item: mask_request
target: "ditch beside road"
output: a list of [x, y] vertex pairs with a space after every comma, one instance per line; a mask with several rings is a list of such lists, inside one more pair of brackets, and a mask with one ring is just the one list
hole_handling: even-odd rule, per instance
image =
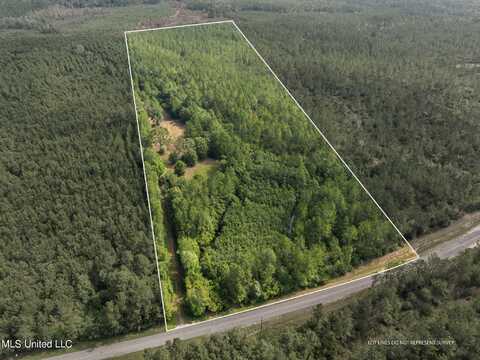
[[[375, 276], [368, 276], [348, 283], [293, 299], [254, 309], [246, 312], [238, 313], [225, 317], [214, 319], [204, 322], [182, 326], [165, 333], [161, 333], [76, 352], [62, 354], [51, 358], [57, 360], [101, 360], [124, 355], [164, 345], [167, 341], [171, 341], [176, 338], [183, 339], [190, 339], [196, 337], [209, 335], [230, 330], [237, 327], [244, 327], [258, 324], [264, 321], [297, 311], [311, 308], [319, 304], [330, 304], [348, 297], [372, 286]], [[466, 249], [475, 246], [480, 239], [480, 222], [476, 223], [469, 217], [467, 230], [462, 233], [458, 231], [466, 222], [453, 224], [455, 231], [446, 229], [441, 230], [442, 239], [446, 239], [446, 233], [450, 234], [447, 240], [429, 248], [420, 254], [424, 258], [436, 253], [440, 258], [447, 258], [455, 256], [461, 253]]]

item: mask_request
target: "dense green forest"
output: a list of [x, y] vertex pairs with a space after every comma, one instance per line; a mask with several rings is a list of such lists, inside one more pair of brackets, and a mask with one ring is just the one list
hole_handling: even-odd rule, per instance
[[101, 7], [111, 7], [144, 4], [154, 4], [162, 2], [162, 0], [0, 0], [1, 17], [16, 17], [25, 15], [32, 11], [47, 8], [53, 6], [60, 6], [70, 8]]
[[[0, 0], [0, 29], [33, 30], [39, 31], [43, 33], [55, 33], [60, 32], [58, 25], [58, 20], [75, 20], [83, 22], [90, 22], [94, 16], [105, 18], [105, 17], [114, 22], [113, 26], [106, 27], [111, 31], [114, 28], [121, 27], [125, 31], [127, 25], [139, 15], [145, 20], [154, 15], [158, 15], [162, 16], [166, 13], [158, 13], [158, 9], [154, 7], [157, 4], [166, 4], [165, 0]], [[127, 13], [127, 16], [116, 18], [120, 14], [112, 12], [112, 9], [118, 9], [123, 8]], [[68, 25], [70, 30], [76, 30], [79, 24], [74, 21]], [[102, 21], [96, 21], [95, 27], [98, 31], [98, 26]], [[141, 14], [140, 7], [146, 10], [145, 14]]]
[[[144, 355], [145, 360], [208, 360], [233, 359], [264, 360], [302, 359], [331, 360], [403, 360], [476, 359], [480, 357], [480, 297], [480, 250], [472, 250], [454, 260], [432, 260], [427, 263], [417, 263], [406, 271], [397, 271], [379, 279], [379, 284], [357, 300], [336, 310], [326, 312], [319, 308], [305, 325], [265, 329], [261, 333], [256, 330], [239, 330], [222, 335], [216, 335], [206, 339], [185, 342], [177, 340], [157, 350], [147, 350]], [[403, 341], [400, 345], [385, 345], [386, 341]], [[384, 341], [384, 345], [375, 345], [375, 341]], [[420, 341], [431, 341], [429, 345], [421, 344]], [[419, 341], [414, 346], [410, 341]]]
[[221, 16], [234, 19], [355, 171], [406, 235], [412, 237], [447, 225], [465, 212], [479, 209], [480, 203], [480, 122], [480, 36], [480, 7], [477, 2], [445, 0], [372, 1], [368, 0], [258, 1], [194, 1], [187, 1], [192, 9], [207, 10], [211, 16]]
[[[147, 0], [0, 0], [0, 338], [51, 338], [90, 339], [140, 330], [161, 323], [161, 308], [127, 67], [123, 30], [142, 27], [174, 14], [174, 10]], [[290, 130], [289, 104], [280, 104], [270, 81], [246, 52], [242, 61], [222, 68], [214, 59], [225, 55], [214, 43], [208, 44], [212, 57], [200, 64], [212, 80], [205, 81], [208, 92], [180, 74], [173, 74], [191, 89], [175, 86], [157, 88], [156, 73], [143, 74], [148, 84], [138, 83], [145, 145], [155, 145], [165, 140], [165, 131], [147, 121], [167, 114], [187, 127], [176, 152], [166, 160], [169, 144], [157, 150], [147, 147], [145, 157], [160, 252], [159, 257], [169, 316], [175, 309], [170, 257], [163, 241], [168, 232], [164, 224], [173, 224], [181, 245], [178, 252], [185, 267], [190, 304], [194, 311], [219, 310], [234, 303], [248, 304], [292, 290], [294, 286], [313, 286], [373, 255], [374, 242], [362, 252], [350, 245], [365, 241], [375, 230], [361, 224], [364, 218], [375, 219], [371, 209], [322, 144], [313, 150], [319, 139], [304, 143], [299, 133]], [[208, 11], [210, 16], [234, 18], [405, 233], [411, 237], [445, 224], [465, 212], [479, 208], [479, 159], [479, 6], [475, 1], [427, 0], [310, 0], [187, 1], [189, 8]], [[464, 358], [478, 353], [470, 336], [478, 336], [478, 312], [468, 297], [477, 267], [475, 256], [451, 264], [440, 262], [430, 274], [456, 274], [438, 305], [428, 292], [437, 293], [428, 281], [412, 282], [412, 288], [401, 287], [401, 316], [408, 315], [403, 328], [410, 337], [415, 325], [426, 334], [447, 317], [452, 323], [448, 333], [459, 334], [456, 352], [443, 357]], [[248, 64], [260, 70], [242, 73], [260, 84], [245, 84], [248, 96], [238, 104], [225, 97], [240, 84], [237, 75], [212, 87], [223, 71], [241, 68]], [[248, 349], [294, 346], [303, 335], [310, 336], [312, 327], [268, 343], [263, 338], [246, 340]], [[246, 352], [242, 338], [235, 334], [210, 340], [208, 347], [198, 346], [199, 355], [216, 348], [232, 351], [230, 344]], [[193, 53], [184, 48], [172, 51], [167, 59], [181, 59], [174, 69]], [[261, 111], [268, 124], [239, 111], [239, 106]], [[334, 327], [338, 318], [323, 315], [314, 320], [322, 326]], [[371, 327], [396, 331], [387, 322], [376, 321]], [[315, 195], [329, 203], [320, 209], [314, 209]], [[432, 302], [432, 317], [416, 313]], [[431, 352], [419, 358], [442, 358], [440, 353]], [[281, 246], [274, 246], [269, 233], [279, 237]], [[212, 97], [206, 102], [197, 103], [203, 93]], [[352, 201], [361, 204], [355, 209], [343, 206]], [[314, 242], [320, 232], [326, 246]], [[356, 337], [362, 324], [354, 321]], [[251, 103], [260, 90], [265, 96]], [[285, 119], [286, 127], [271, 126]], [[242, 238], [240, 233], [253, 234], [254, 238]], [[191, 217], [197, 222], [190, 224], [182, 220]], [[183, 102], [187, 93], [193, 104]], [[395, 298], [385, 307], [397, 306]], [[348, 339], [337, 334], [334, 341]], [[226, 36], [227, 44], [238, 42]], [[299, 185], [312, 191], [300, 192]], [[232, 48], [225, 54], [238, 54]]]
[[141, 330], [162, 323], [162, 309], [147, 210], [136, 123], [131, 93], [123, 32], [80, 32], [42, 35], [37, 32], [0, 32], [0, 213], [0, 339], [90, 339]]
[[[151, 32], [133, 33], [128, 35], [135, 84], [138, 94], [139, 115], [149, 172], [156, 231], [162, 237], [164, 221], [161, 200], [165, 203], [174, 226], [181, 264], [185, 272], [186, 303], [191, 314], [197, 316], [226, 309], [232, 306], [256, 303], [301, 288], [321, 285], [328, 279], [345, 273], [361, 263], [388, 253], [402, 244], [402, 240], [330, 149], [231, 23]], [[186, 128], [184, 134], [169, 153], [168, 160], [162, 161], [168, 151], [168, 130], [161, 126], [164, 113]], [[208, 174], [186, 178], [184, 172], [201, 164], [208, 159], [217, 163]], [[173, 171], [166, 168], [169, 163]]]

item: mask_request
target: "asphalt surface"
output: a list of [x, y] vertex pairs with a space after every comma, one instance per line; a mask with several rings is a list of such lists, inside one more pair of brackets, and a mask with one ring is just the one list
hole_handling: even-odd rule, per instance
[[116, 343], [91, 349], [76, 352], [68, 353], [50, 358], [57, 360], [94, 360], [105, 359], [140, 351], [146, 349], [160, 346], [164, 344], [168, 341], [176, 338], [185, 339], [226, 331], [236, 327], [248, 326], [260, 323], [263, 320], [274, 318], [278, 316], [299, 310], [309, 308], [321, 303], [331, 303], [353, 294], [371, 286], [373, 282], [373, 277], [369, 277], [349, 283], [311, 293], [292, 299], [287, 300], [247, 311], [220, 318], [214, 319], [196, 324], [186, 325], [167, 332]]
[[455, 257], [467, 249], [475, 247], [480, 241], [480, 226], [477, 226], [466, 233], [452, 240], [443, 243], [438, 245], [431, 249], [426, 251], [422, 255], [421, 253], [422, 258], [426, 258], [434, 254], [443, 259]]
[[[239, 313], [199, 323], [182, 326], [167, 332], [116, 343], [76, 352], [68, 353], [50, 358], [57, 360], [97, 360], [111, 358], [160, 346], [176, 338], [187, 339], [226, 331], [238, 327], [242, 327], [257, 324], [264, 320], [270, 319], [296, 311], [312, 307], [321, 303], [325, 304], [335, 302], [369, 287], [373, 285], [374, 275], [341, 285], [292, 298]], [[435, 254], [441, 258], [450, 258], [459, 254], [468, 248], [474, 247], [480, 240], [480, 225], [466, 234], [437, 246], [422, 254], [422, 259]]]

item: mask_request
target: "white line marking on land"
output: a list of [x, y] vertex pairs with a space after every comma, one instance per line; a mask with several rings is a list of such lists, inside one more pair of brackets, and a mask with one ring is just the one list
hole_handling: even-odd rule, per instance
[[234, 312], [229, 314], [213, 317], [212, 318], [196, 322], [194, 320], [193, 322], [175, 327], [177, 329], [188, 327], [199, 324], [237, 315], [243, 313], [251, 311], [281, 303], [290, 301], [311, 295], [317, 293], [332, 289], [338, 287], [350, 284], [370, 277], [374, 277], [395, 269], [402, 267], [410, 263], [414, 262], [418, 260], [418, 258], [414, 258], [407, 261], [403, 263], [390, 268], [381, 270], [375, 273], [367, 275], [344, 282], [323, 288], [312, 290], [301, 294], [286, 298], [260, 305], [247, 309]]
[[132, 33], [143, 32], [172, 29], [180, 28], [193, 27], [207, 25], [230, 23], [235, 24], [233, 20], [222, 20], [220, 21], [215, 21], [200, 23], [189, 24], [179, 25], [160, 27], [155, 28], [143, 29], [125, 31], [126, 34]]
[[[261, 305], [229, 314], [213, 317], [209, 319], [182, 325], [173, 328], [178, 329], [235, 315], [284, 302], [296, 299], [319, 292], [324, 291], [368, 278], [373, 277], [406, 265], [420, 259], [420, 257], [413, 247], [403, 235], [394, 223], [352, 170], [311, 118], [280, 79], [262, 56], [233, 20], [218, 21], [180, 25], [161, 27], [156, 28], [125, 31], [125, 39], [127, 46], [127, 54], [128, 50], [127, 34], [133, 33], [193, 27], [208, 25], [231, 23], [236, 29], [259, 58], [263, 62], [274, 77], [280, 84], [290, 97], [332, 150], [346, 168], [363, 189], [411, 250], [415, 254], [415, 258], [407, 261], [399, 265], [342, 283], [315, 290], [284, 299]], [[147, 186], [147, 198], [152, 226], [152, 233], [154, 238], [155, 254], [157, 257], [153, 225], [153, 221], [150, 208], [150, 204]], [[132, 85], [132, 93], [133, 91], [133, 80], [129, 56], [128, 54], [131, 81]], [[135, 99], [133, 94], [136, 115], [138, 124], [138, 117]], [[165, 327], [167, 332], [169, 331], [165, 316]], [[144, 168], [145, 184], [147, 185], [145, 169]], [[160, 272], [158, 271], [160, 286], [161, 288]], [[163, 305], [163, 292], [161, 292], [162, 298], [162, 307]], [[140, 139], [140, 130], [138, 126], [139, 136]], [[142, 164], [143, 162], [143, 150], [142, 152]], [[158, 260], [157, 262], [157, 270], [158, 268]]]
[[154, 228], [149, 194], [143, 152], [143, 148], [140, 130], [137, 107], [136, 103], [132, 71], [127, 37], [127, 33], [124, 33], [127, 56], [129, 71], [131, 88], [135, 111], [135, 115], [140, 149], [145, 186], [151, 229], [154, 251], [157, 272], [160, 290], [161, 299], [164, 322], [166, 331], [168, 331], [167, 322], [165, 311], [163, 292], [160, 271], [158, 263], [158, 256]]
[[417, 252], [404, 236], [391, 219], [367, 189], [349, 166], [326, 137], [316, 124], [306, 112], [289, 90], [280, 79], [266, 61], [260, 54], [254, 46], [250, 41], [245, 35], [235, 22], [232, 23], [242, 36], [264, 64], [265, 64], [272, 74], [281, 85], [295, 103], [328, 145], [332, 149], [336, 155], [347, 169], [360, 185], [379, 209], [382, 213], [388, 220], [401, 237], [418, 258], [420, 257]]

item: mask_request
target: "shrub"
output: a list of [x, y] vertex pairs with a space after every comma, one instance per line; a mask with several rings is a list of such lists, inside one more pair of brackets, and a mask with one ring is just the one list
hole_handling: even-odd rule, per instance
[[182, 160], [178, 160], [175, 164], [175, 174], [178, 176], [183, 176], [185, 173], [186, 165]]

